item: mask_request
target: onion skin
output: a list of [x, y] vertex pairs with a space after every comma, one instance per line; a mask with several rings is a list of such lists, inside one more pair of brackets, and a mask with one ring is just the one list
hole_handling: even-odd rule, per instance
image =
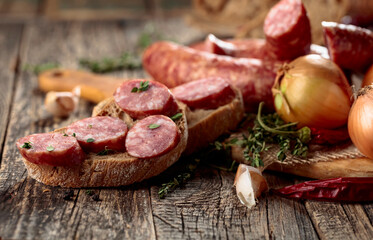
[[356, 99], [351, 108], [348, 120], [348, 131], [351, 139], [354, 144], [360, 152], [368, 158], [373, 159], [373, 85], [368, 85], [360, 90]]
[[290, 63], [283, 66], [278, 73], [274, 86], [272, 89], [276, 112], [287, 122], [298, 122], [298, 127], [306, 126], [319, 128], [332, 129], [344, 126], [347, 122], [349, 111], [352, 103], [351, 101], [352, 91], [347, 79], [341, 69], [334, 63], [330, 60], [314, 54], [310, 54], [296, 59]]
[[367, 71], [365, 74], [362, 84], [362, 87], [364, 87], [368, 85], [371, 85], [373, 82], [373, 64]]

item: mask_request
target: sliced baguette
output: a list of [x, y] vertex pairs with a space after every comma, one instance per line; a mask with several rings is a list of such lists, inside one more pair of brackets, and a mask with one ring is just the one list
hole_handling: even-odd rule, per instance
[[[130, 156], [127, 152], [121, 153], [116, 153], [103, 156], [99, 156], [93, 153], [88, 154], [84, 162], [80, 166], [66, 167], [60, 167], [45, 165], [38, 165], [30, 162], [24, 159], [29, 176], [47, 185], [77, 188], [84, 187], [103, 187], [127, 185], [144, 180], [157, 175], [161, 173], [178, 160], [180, 156], [186, 147], [188, 135], [187, 122], [185, 116], [185, 105], [179, 104], [180, 111], [183, 113], [183, 117], [176, 121], [178, 127], [180, 132], [180, 140], [178, 144], [175, 148], [163, 155], [157, 157], [142, 159]], [[126, 114], [120, 110], [120, 112], [115, 105], [105, 106], [113, 99], [109, 98], [97, 108], [94, 115], [118, 117], [126, 122], [129, 127], [133, 125], [134, 121]], [[64, 132], [64, 128], [56, 130], [58, 132]], [[101, 107], [106, 111], [99, 111]]]

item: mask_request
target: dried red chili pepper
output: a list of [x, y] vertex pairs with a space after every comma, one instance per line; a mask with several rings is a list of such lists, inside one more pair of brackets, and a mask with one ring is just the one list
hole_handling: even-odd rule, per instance
[[311, 144], [328, 145], [332, 145], [341, 143], [346, 141], [350, 139], [347, 128], [346, 127], [337, 129], [333, 129], [333, 130], [329, 129], [313, 128], [311, 126]]
[[285, 187], [280, 189], [271, 190], [276, 194], [286, 198], [303, 199], [315, 200], [319, 201], [340, 202], [362, 202], [373, 201], [373, 178], [367, 177], [348, 177], [344, 178], [338, 178], [323, 180], [309, 181], [294, 185]]

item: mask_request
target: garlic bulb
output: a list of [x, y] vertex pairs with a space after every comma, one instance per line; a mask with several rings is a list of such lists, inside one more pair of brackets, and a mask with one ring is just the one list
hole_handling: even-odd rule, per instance
[[68, 117], [77, 107], [79, 101], [80, 93], [80, 87], [76, 87], [71, 91], [73, 92], [57, 92], [51, 91], [46, 94], [45, 102], [44, 102], [46, 110], [54, 116], [57, 117]]
[[263, 192], [268, 190], [268, 186], [266, 180], [258, 169], [244, 164], [240, 164], [237, 171], [235, 178], [234, 184], [236, 188], [237, 195], [241, 203], [248, 207], [249, 209], [256, 205], [256, 200], [261, 194]]

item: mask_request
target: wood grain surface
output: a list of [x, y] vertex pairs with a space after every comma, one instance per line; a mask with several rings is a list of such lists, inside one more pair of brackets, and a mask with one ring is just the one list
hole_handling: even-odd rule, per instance
[[[162, 181], [162, 176], [135, 185], [117, 188], [73, 189], [73, 196], [68, 200], [64, 199], [67, 189], [46, 186], [28, 177], [15, 143], [18, 138], [32, 133], [49, 131], [66, 125], [78, 119], [90, 116], [94, 104], [81, 100], [78, 111], [68, 118], [60, 120], [52, 118], [43, 108], [44, 93], [38, 90], [36, 75], [21, 70], [24, 64], [38, 64], [48, 62], [57, 62], [65, 68], [77, 69], [80, 58], [97, 58], [119, 56], [122, 52], [134, 49], [140, 34], [150, 24], [169, 38], [184, 44], [203, 39], [204, 34], [187, 26], [181, 18], [126, 22], [125, 24], [117, 22], [49, 22], [37, 21], [24, 24], [0, 24], [0, 43], [2, 47], [0, 58], [0, 140], [1, 165], [0, 176], [0, 238], [5, 239], [373, 239], [373, 204], [346, 204], [309, 201], [295, 201], [281, 198], [268, 192], [258, 199], [258, 204], [251, 210], [240, 204], [233, 187], [234, 173], [213, 169], [203, 165], [199, 167], [194, 177], [182, 187], [171, 193], [164, 199], [159, 199], [157, 192]], [[306, 179], [278, 173], [270, 172], [264, 174], [271, 188], [275, 188], [305, 181]], [[110, 75], [125, 78], [137, 78], [147, 76], [142, 70], [117, 72]], [[91, 196], [90, 191], [99, 196], [99, 201], [95, 201]]]

